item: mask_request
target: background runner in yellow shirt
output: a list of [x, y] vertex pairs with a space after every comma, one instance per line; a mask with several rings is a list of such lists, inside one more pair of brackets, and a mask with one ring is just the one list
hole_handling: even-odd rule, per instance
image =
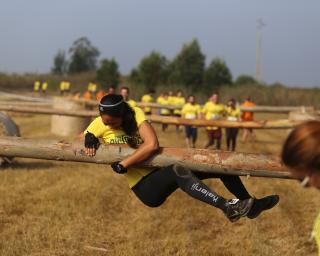
[[47, 91], [48, 87], [48, 83], [47, 82], [43, 82], [41, 86], [41, 92], [45, 94]]
[[[99, 106], [100, 116], [91, 123], [85, 132], [85, 151], [87, 155], [94, 156], [99, 146], [99, 137], [104, 143], [117, 144], [128, 144], [136, 148], [133, 153], [119, 162], [115, 162], [111, 164], [113, 171], [126, 177], [132, 190], [139, 199], [146, 205], [150, 207], [157, 207], [163, 204], [168, 196], [170, 196], [177, 188], [181, 188], [185, 193], [194, 198], [215, 207], [219, 208], [226, 216], [232, 222], [236, 221], [242, 217], [255, 218], [272, 203], [273, 207], [277, 202], [277, 196], [271, 196], [260, 199], [253, 198], [249, 194], [238, 177], [227, 175], [220, 175], [201, 173], [189, 169], [177, 164], [152, 169], [140, 168], [134, 167], [152, 156], [159, 150], [157, 135], [151, 125], [146, 121], [143, 111], [139, 108], [132, 108], [126, 103], [121, 95], [106, 95], [101, 100]], [[231, 193], [236, 195], [239, 199], [235, 199], [227, 200], [205, 185], [201, 180], [208, 178], [220, 178]]]
[[[225, 107], [224, 105], [219, 103], [218, 94], [219, 93], [214, 93], [209, 100], [204, 106], [202, 110], [203, 115], [206, 120], [216, 120], [220, 119], [224, 116], [225, 112]], [[208, 138], [208, 141], [204, 148], [208, 148], [213, 145], [216, 140], [216, 149], [220, 150], [221, 149], [221, 145], [222, 131], [220, 127], [206, 127], [207, 134]]]
[[[172, 105], [176, 107], [181, 107], [177, 109], [175, 109], [173, 111], [173, 115], [177, 117], [181, 117], [181, 110], [182, 106], [186, 103], [185, 98], [181, 90], [179, 90], [176, 92], [176, 96], [174, 96]], [[179, 125], [176, 125], [176, 131], [179, 132], [180, 132]]]
[[[195, 103], [195, 98], [193, 95], [189, 95], [191, 96], [188, 96], [187, 102], [183, 107], [181, 111], [182, 117], [183, 118], [192, 120], [199, 119], [200, 117], [201, 109], [200, 105]], [[186, 144], [188, 148], [192, 147], [193, 148], [197, 147], [195, 145], [197, 138], [197, 128], [192, 126], [185, 126]]]
[[133, 107], [133, 108], [137, 106], [137, 105], [136, 101], [135, 101], [131, 99], [130, 98], [130, 91], [128, 87], [123, 86], [122, 88], [121, 86], [120, 93], [125, 101], [132, 107]]
[[[229, 101], [226, 108], [226, 116], [228, 121], [240, 121], [240, 119], [241, 111], [239, 107], [236, 107], [236, 102], [233, 98], [229, 100]], [[238, 134], [239, 128], [226, 128], [226, 136], [227, 150], [231, 151], [235, 151], [236, 146], [236, 142]]]
[[[142, 96], [141, 101], [141, 102], [146, 103], [150, 103], [154, 102], [154, 100], [153, 96], [155, 92], [153, 89], [150, 89], [146, 94]], [[152, 109], [149, 107], [145, 107], [144, 109], [144, 113], [147, 115], [151, 115], [152, 113]]]
[[[162, 95], [161, 100], [160, 99], [159, 104], [164, 105], [170, 105], [169, 96], [170, 95], [166, 92], [165, 91]], [[171, 115], [171, 111], [167, 108], [161, 108], [160, 111], [160, 115], [163, 116], [169, 116]], [[168, 124], [162, 124], [162, 131], [165, 132], [165, 131], [168, 127]]]
[[34, 84], [34, 92], [38, 93], [40, 90], [41, 82], [39, 81], [35, 81]]
[[[320, 153], [319, 149], [320, 137], [320, 121], [308, 121], [298, 126], [290, 133], [283, 146], [282, 151], [282, 162], [287, 166], [289, 170], [296, 179], [300, 180], [303, 187], [307, 187], [312, 186], [320, 190]], [[315, 222], [313, 233], [315, 238], [318, 245], [318, 255], [320, 256], [320, 216], [319, 214]]]

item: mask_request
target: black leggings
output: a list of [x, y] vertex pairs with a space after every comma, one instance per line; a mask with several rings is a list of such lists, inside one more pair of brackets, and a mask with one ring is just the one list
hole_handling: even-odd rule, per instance
[[189, 195], [199, 200], [224, 210], [226, 200], [205, 185], [201, 180], [211, 178], [220, 178], [228, 190], [239, 199], [242, 200], [247, 199], [251, 197], [238, 176], [234, 176], [197, 172], [178, 165], [171, 165], [166, 167], [160, 168], [155, 170], [145, 177], [137, 184], [132, 189], [133, 191], [140, 200], [146, 205], [150, 207], [157, 207], [164, 203], [167, 197], [173, 193], [178, 188], [180, 188]]
[[226, 128], [226, 135], [227, 149], [230, 151], [235, 151], [236, 145], [236, 141], [239, 129], [237, 128]]

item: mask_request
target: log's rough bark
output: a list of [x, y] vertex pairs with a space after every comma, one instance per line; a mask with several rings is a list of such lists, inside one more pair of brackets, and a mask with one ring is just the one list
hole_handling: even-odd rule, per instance
[[221, 120], [223, 119], [217, 120], [208, 120], [198, 119], [192, 120], [174, 117], [168, 116], [170, 117], [164, 116], [152, 115], [148, 117], [151, 122], [157, 123], [161, 123], [179, 125], [188, 125], [201, 127], [206, 126], [213, 126], [227, 128], [242, 128], [265, 129], [288, 129], [292, 128], [301, 123], [301, 121], [296, 121], [285, 119], [272, 120], [252, 121], [235, 121]]
[[[288, 113], [294, 111], [299, 111], [304, 112], [315, 111], [314, 107], [310, 106], [264, 106], [246, 107], [240, 106], [241, 111], [252, 112], [274, 113]], [[163, 105], [156, 103], [149, 103], [137, 102], [137, 106], [140, 107], [148, 107], [157, 109], [161, 108], [165, 108], [170, 110], [181, 109], [182, 107], [183, 106], [175, 105], [176, 106], [170, 105]], [[98, 105], [98, 101], [93, 100], [77, 99], [76, 101], [84, 103], [84, 104], [92, 107]]]
[[[188, 125], [200, 127], [211, 126], [221, 127], [226, 128], [242, 128], [265, 129], [289, 129], [294, 127], [303, 121], [297, 121], [285, 119], [273, 120], [251, 121], [242, 121], [236, 122], [224, 120], [204, 120], [200, 119], [192, 120], [175, 117], [167, 116], [152, 115], [147, 117], [151, 122], [158, 123], [180, 125]], [[40, 114], [45, 114], [58, 115], [78, 117], [96, 117], [100, 114], [96, 111], [84, 110], [65, 110], [61, 109], [45, 108], [21, 107], [6, 105], [0, 105], [0, 111], [7, 111], [23, 113]]]
[[[278, 157], [269, 155], [240, 153], [199, 149], [161, 148], [157, 154], [147, 161], [143, 162], [138, 166], [155, 168], [177, 163], [190, 168], [190, 169], [205, 172], [244, 176], [268, 177], [281, 178], [291, 178], [290, 174], [286, 168], [282, 165]], [[49, 140], [2, 137], [0, 140], [0, 156], [13, 157], [18, 157], [53, 160], [81, 162], [103, 164], [109, 164], [115, 161], [119, 161], [132, 153], [134, 150], [130, 148], [116, 145], [101, 145], [95, 157], [90, 157], [85, 154], [83, 143], [82, 141], [73, 142]]]

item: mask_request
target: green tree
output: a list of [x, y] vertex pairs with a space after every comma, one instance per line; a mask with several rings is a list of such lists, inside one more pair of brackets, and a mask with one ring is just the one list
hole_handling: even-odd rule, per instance
[[207, 89], [210, 90], [214, 88], [216, 88], [222, 85], [227, 85], [232, 84], [232, 75], [229, 69], [224, 60], [223, 60], [219, 58], [214, 58], [211, 62], [207, 69], [206, 69], [204, 78], [206, 86]]
[[55, 56], [53, 62], [53, 67], [51, 69], [52, 74], [62, 75], [63, 74], [67, 71], [67, 63], [65, 51], [60, 49]]
[[118, 64], [114, 58], [110, 59], [112, 60], [104, 59], [102, 60], [99, 68], [97, 71], [97, 80], [100, 82], [108, 84], [106, 85], [117, 87], [119, 83], [120, 73]]
[[183, 45], [182, 49], [179, 54], [178, 54], [170, 65], [170, 74], [169, 79], [171, 83], [181, 84], [185, 85], [189, 87], [195, 88], [202, 85], [203, 81], [204, 72], [205, 64], [205, 57], [200, 48], [198, 41], [195, 39], [190, 43]]
[[254, 77], [250, 76], [251, 75], [241, 74], [243, 75], [239, 75], [235, 81], [235, 84], [240, 85], [255, 84], [257, 84], [257, 82]]
[[167, 82], [167, 70], [168, 62], [165, 57], [159, 53], [155, 51], [152, 51], [151, 53], [143, 58], [140, 63], [137, 70], [139, 79], [138, 80], [142, 83], [148, 88], [152, 88], [162, 83], [162, 84]]
[[95, 70], [96, 69], [97, 59], [100, 55], [99, 50], [95, 47], [91, 45], [91, 43], [88, 38], [84, 37], [81, 37], [74, 42], [72, 46], [69, 50], [69, 52], [71, 56], [70, 58], [69, 73], [77, 73]]
[[138, 68], [133, 68], [130, 73], [129, 77], [129, 81], [132, 83], [137, 84], [141, 83], [140, 76], [139, 78], [139, 73], [137, 69]]

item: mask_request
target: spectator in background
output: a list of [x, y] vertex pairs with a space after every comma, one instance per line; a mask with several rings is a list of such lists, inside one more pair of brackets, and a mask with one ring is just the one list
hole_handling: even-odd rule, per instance
[[45, 94], [46, 94], [48, 87], [48, 83], [47, 82], [43, 82], [41, 86], [41, 92]]
[[90, 82], [88, 85], [88, 90], [92, 95], [93, 98], [96, 94], [97, 90], [97, 85], [94, 83]]
[[[153, 89], [149, 89], [148, 93], [144, 94], [141, 99], [141, 102], [144, 103], [150, 103], [154, 102], [154, 100], [153, 96], [155, 92], [155, 90]], [[152, 110], [151, 107], [144, 107], [144, 109], [143, 109], [145, 114], [147, 115], [151, 115], [152, 114]]]
[[[240, 117], [241, 113], [240, 108], [236, 106], [236, 102], [233, 98], [229, 100], [229, 101], [226, 108], [226, 112], [227, 120], [233, 122], [240, 121]], [[238, 134], [239, 128], [226, 128], [226, 136], [227, 150], [231, 151], [235, 151], [236, 146], [236, 142]]]
[[129, 106], [133, 107], [132, 108], [137, 106], [137, 103], [129, 97], [130, 91], [128, 87], [123, 86], [122, 88], [121, 86], [120, 93], [122, 96], [125, 102], [126, 101], [129, 105]]
[[[220, 119], [224, 116], [225, 112], [225, 107], [224, 105], [219, 103], [219, 97], [218, 93], [213, 93], [209, 100], [204, 106], [202, 110], [203, 115], [206, 120], [216, 120]], [[213, 145], [215, 145], [214, 144], [216, 140], [216, 149], [219, 150], [221, 149], [221, 145], [222, 131], [220, 127], [209, 127], [211, 126], [207, 127], [206, 128], [208, 138], [208, 142], [205, 146], [206, 149]]]
[[69, 82], [65, 82], [64, 88], [64, 92], [68, 94], [70, 93], [71, 87], [71, 83]]
[[[166, 92], [162, 94], [162, 97], [160, 102], [158, 103], [165, 106], [169, 105], [169, 94]], [[170, 110], [167, 108], [161, 108], [160, 111], [160, 115], [163, 116], [170, 116], [171, 114]], [[162, 131], [165, 132], [168, 127], [168, 124], [162, 124]]]
[[97, 94], [96, 95], [96, 100], [100, 102], [100, 101], [103, 97], [104, 96], [107, 94], [102, 90], [99, 90]]
[[[195, 103], [195, 98], [193, 95], [189, 95], [191, 96], [188, 96], [187, 102], [183, 107], [181, 111], [182, 118], [188, 119], [191, 120], [199, 119], [200, 117], [201, 109], [200, 105]], [[194, 148], [196, 147], [197, 133], [197, 128], [192, 126], [187, 125], [185, 126], [186, 144], [189, 149], [190, 147]]]
[[80, 99], [81, 95], [80, 91], [76, 91], [73, 93], [73, 97], [72, 98], [76, 100]]
[[61, 96], [63, 96], [65, 92], [66, 82], [65, 81], [61, 81], [59, 85], [59, 91]]
[[33, 90], [35, 93], [39, 93], [40, 89], [41, 83], [40, 81], [35, 81], [34, 84]]
[[86, 93], [83, 94], [84, 99], [89, 101], [90, 100], [94, 99], [93, 98], [93, 96], [91, 92], [91, 91], [88, 90], [84, 92]]
[[[242, 141], [244, 144], [247, 140], [250, 133], [250, 135], [253, 141], [255, 141], [255, 134], [253, 129], [251, 128], [244, 128], [243, 131], [242, 137]], [[242, 121], [253, 121], [253, 112], [245, 111], [244, 110], [241, 117]], [[243, 102], [242, 106], [245, 107], [253, 107], [257, 105], [252, 101], [250, 97], [249, 97]]]
[[106, 94], [115, 94], [115, 87], [114, 86], [110, 86], [108, 89], [108, 93]]
[[[184, 99], [183, 94], [181, 90], [178, 90], [176, 94], [177, 95], [173, 97], [173, 106], [178, 108], [173, 110], [173, 115], [177, 117], [181, 117], [181, 107], [186, 103], [185, 101], [185, 97]], [[176, 125], [176, 131], [179, 132], [179, 125]]]

